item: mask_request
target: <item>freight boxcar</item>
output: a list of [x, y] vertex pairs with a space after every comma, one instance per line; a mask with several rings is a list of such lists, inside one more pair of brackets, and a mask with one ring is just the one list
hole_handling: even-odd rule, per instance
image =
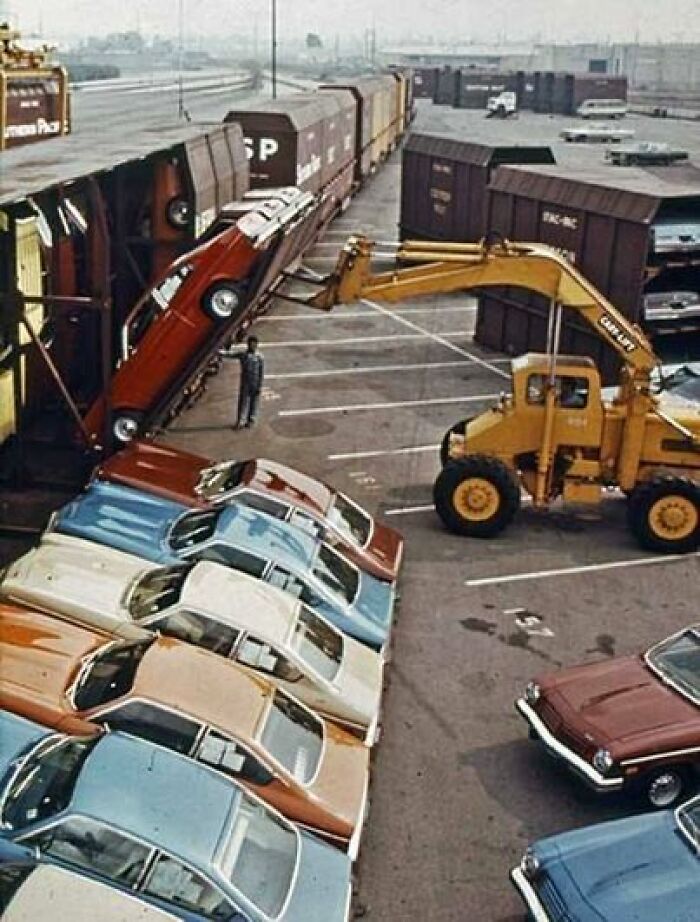
[[554, 75], [554, 81], [551, 112], [560, 114], [575, 115], [579, 107], [585, 100], [613, 99], [627, 101], [628, 82], [626, 76], [613, 76], [601, 74], [577, 73], [561, 73]]
[[464, 69], [457, 73], [453, 105], [458, 108], [477, 109], [485, 110], [489, 97], [498, 95], [503, 92], [512, 91], [517, 93], [517, 76], [513, 73], [498, 73], [486, 71], [478, 71], [470, 69]]
[[32, 51], [18, 45], [19, 33], [4, 25], [0, 29], [0, 150], [28, 143], [68, 134], [70, 130], [70, 119], [67, 72], [64, 68], [49, 63], [47, 49]]
[[455, 71], [448, 64], [438, 73], [433, 98], [433, 103], [440, 105], [454, 105], [461, 76], [460, 71]]
[[421, 98], [434, 99], [435, 93], [440, 71], [437, 67], [424, 68], [418, 67], [413, 70], [413, 94], [415, 99]]
[[538, 146], [494, 146], [412, 132], [404, 146], [402, 164], [400, 231], [402, 239], [424, 239], [463, 242], [477, 240], [489, 230], [486, 219], [486, 201], [488, 184], [493, 170], [501, 164], [526, 163], [554, 164], [555, 160], [550, 148]]
[[353, 95], [357, 103], [356, 120], [356, 181], [360, 182], [370, 174], [394, 147], [401, 133], [398, 123], [398, 109], [394, 78], [388, 74], [380, 77], [357, 78], [355, 81], [322, 85], [319, 89], [322, 93], [339, 89], [348, 89]]
[[[644, 294], [677, 291], [700, 291], [700, 171], [691, 168], [660, 174], [631, 167], [623, 176], [609, 173], [605, 167], [572, 175], [560, 167], [533, 167], [502, 166], [493, 174], [488, 195], [488, 228], [511, 239], [538, 241], [555, 247], [574, 263], [631, 321], [644, 324], [643, 303]], [[514, 354], [544, 348], [548, 307], [540, 299], [516, 290], [494, 291], [481, 299], [475, 338], [484, 345]], [[607, 380], [613, 378], [618, 368], [615, 357], [594, 334], [573, 320], [567, 321], [561, 348], [564, 352], [588, 355], [595, 358]]]

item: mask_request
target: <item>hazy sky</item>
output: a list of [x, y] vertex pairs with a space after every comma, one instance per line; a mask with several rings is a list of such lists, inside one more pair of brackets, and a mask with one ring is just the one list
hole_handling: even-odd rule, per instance
[[[360, 33], [375, 22], [380, 43], [389, 43], [393, 36], [431, 36], [457, 41], [483, 41], [506, 37], [509, 41], [528, 40], [537, 37], [547, 41], [614, 40], [634, 40], [636, 35], [646, 41], [700, 41], [700, 0], [277, 0], [281, 36], [316, 31], [329, 38], [341, 33]], [[14, 12], [23, 30], [35, 30], [40, 23], [48, 36], [76, 35], [141, 28], [145, 32], [157, 32], [164, 35], [177, 33], [178, 0], [0, 0], [0, 8]], [[183, 0], [188, 17], [188, 32], [220, 36], [240, 30], [250, 35], [256, 18], [261, 34], [266, 29], [271, 0]]]

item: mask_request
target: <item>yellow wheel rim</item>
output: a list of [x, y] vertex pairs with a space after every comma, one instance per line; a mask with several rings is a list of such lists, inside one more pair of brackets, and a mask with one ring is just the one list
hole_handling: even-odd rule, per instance
[[501, 502], [499, 492], [491, 481], [478, 477], [470, 477], [461, 482], [454, 491], [453, 496], [454, 507], [461, 517], [470, 521], [479, 522], [488, 520], [495, 516], [498, 511]]
[[698, 527], [699, 515], [697, 505], [690, 499], [684, 496], [671, 494], [662, 497], [653, 504], [649, 512], [649, 524], [655, 535], [665, 540], [678, 541], [684, 540], [693, 534]]

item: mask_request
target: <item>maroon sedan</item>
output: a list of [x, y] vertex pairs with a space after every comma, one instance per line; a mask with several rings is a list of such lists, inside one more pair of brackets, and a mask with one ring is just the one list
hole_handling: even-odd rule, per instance
[[598, 792], [628, 790], [641, 796], [653, 808], [667, 808], [681, 800], [695, 780], [700, 763], [700, 625], [695, 625], [671, 636], [643, 654], [565, 669], [553, 674], [537, 677], [528, 685], [525, 695], [516, 702], [516, 708], [529, 723], [531, 736], [539, 739], [550, 754], [563, 762]]
[[333, 544], [358, 566], [380, 579], [392, 582], [397, 578], [403, 551], [403, 539], [398, 532], [378, 522], [367, 512], [343, 494], [307, 475], [274, 461], [263, 459], [218, 462], [145, 440], [136, 440], [97, 468], [92, 478], [113, 481], [195, 507], [204, 508], [231, 502], [241, 503], [291, 523]]

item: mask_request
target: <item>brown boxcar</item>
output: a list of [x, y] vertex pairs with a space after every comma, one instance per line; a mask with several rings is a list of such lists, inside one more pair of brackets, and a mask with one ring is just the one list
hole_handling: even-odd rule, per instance
[[453, 105], [458, 108], [477, 109], [486, 109], [489, 97], [497, 95], [505, 91], [517, 91], [517, 78], [515, 73], [498, 73], [486, 71], [478, 71], [470, 69], [463, 69], [457, 72]]
[[518, 108], [531, 110], [534, 109], [535, 95], [535, 74], [522, 71], [518, 71], [516, 75], [516, 92], [518, 103]]
[[[700, 171], [692, 168], [671, 171], [631, 169], [622, 174], [601, 168], [574, 175], [560, 167], [533, 167], [502, 166], [493, 174], [488, 193], [488, 227], [514, 240], [544, 242], [562, 251], [632, 322], [640, 322], [643, 295], [648, 292], [700, 286]], [[542, 299], [511, 289], [492, 291], [480, 301], [476, 337], [481, 344], [513, 354], [544, 348], [547, 311]], [[587, 328], [568, 318], [562, 342], [562, 352], [589, 355], [597, 361], [607, 380], [617, 374], [616, 356]], [[683, 233], [693, 226], [699, 231], [695, 250], [687, 248]]]
[[536, 163], [551, 164], [555, 162], [550, 148], [534, 146], [492, 146], [425, 134], [411, 133], [403, 149], [400, 224], [401, 239], [413, 238], [452, 241], [470, 241], [480, 239], [489, 229], [486, 219], [487, 188], [492, 171], [501, 163]]
[[434, 103], [440, 105], [454, 105], [461, 76], [459, 70], [454, 70], [448, 65], [438, 72], [433, 99]]
[[398, 136], [397, 123], [397, 109], [394, 77], [388, 75], [362, 78], [347, 82], [322, 85], [319, 89], [324, 92], [340, 89], [346, 89], [352, 92], [358, 104], [356, 128], [356, 178], [358, 182], [368, 175], [384, 158], [395, 144]]
[[558, 114], [575, 115], [581, 103], [588, 99], [614, 99], [627, 100], [628, 81], [626, 76], [612, 76], [603, 74], [575, 73], [559, 73], [554, 75], [554, 84], [551, 111]]

